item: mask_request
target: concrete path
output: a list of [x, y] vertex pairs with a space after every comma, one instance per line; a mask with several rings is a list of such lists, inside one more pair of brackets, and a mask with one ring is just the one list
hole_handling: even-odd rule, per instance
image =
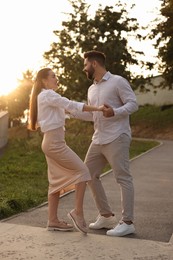
[[[94, 260], [100, 259], [127, 260], [173, 260], [173, 184], [173, 141], [162, 141], [161, 145], [154, 149], [131, 161], [131, 171], [134, 178], [135, 192], [135, 218], [136, 234], [120, 238], [105, 236], [106, 230], [94, 231], [89, 231], [88, 235], [83, 235], [76, 231], [72, 232], [48, 232], [45, 228], [47, 220], [47, 204], [32, 210], [13, 217], [0, 222], [0, 259], [22, 259], [33, 259], [42, 260], [53, 259], [83, 260], [87, 259]], [[118, 185], [114, 181], [113, 175], [111, 172], [102, 178], [111, 205], [117, 217], [117, 222], [121, 216], [120, 194]], [[85, 199], [85, 216], [88, 223], [94, 220], [98, 213], [89, 190], [87, 188]], [[61, 198], [59, 213], [62, 218], [68, 220], [67, 216], [68, 211], [72, 209], [74, 204], [74, 194], [73, 192]]]

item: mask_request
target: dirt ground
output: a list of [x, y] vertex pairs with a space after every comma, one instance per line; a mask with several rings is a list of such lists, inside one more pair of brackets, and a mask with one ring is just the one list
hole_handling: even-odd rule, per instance
[[[162, 129], [153, 129], [148, 125], [143, 125], [145, 126], [138, 125], [140, 126], [133, 126], [132, 129], [132, 135], [133, 137], [142, 138], [147, 138], [167, 140], [173, 140], [173, 125], [170, 125], [169, 127]], [[27, 130], [26, 127], [14, 127], [10, 129], [9, 128], [8, 137], [11, 138], [17, 137], [22, 138], [26, 138], [29, 136], [36, 134], [36, 132], [32, 132]]]
[[153, 129], [149, 126], [145, 126], [141, 127], [142, 126], [136, 126], [132, 127], [132, 135], [133, 137], [144, 138], [160, 139], [165, 140], [173, 140], [173, 125], [172, 125], [168, 127], [163, 129]]

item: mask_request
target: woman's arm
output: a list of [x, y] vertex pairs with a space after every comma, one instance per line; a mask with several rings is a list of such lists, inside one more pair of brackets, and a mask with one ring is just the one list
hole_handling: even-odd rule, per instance
[[91, 106], [84, 104], [82, 112], [83, 111], [89, 111], [87, 112], [96, 111], [104, 111], [104, 105], [98, 107], [92, 106]]

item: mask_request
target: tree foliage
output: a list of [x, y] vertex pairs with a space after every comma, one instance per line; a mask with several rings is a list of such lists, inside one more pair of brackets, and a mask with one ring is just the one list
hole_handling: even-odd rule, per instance
[[128, 34], [131, 34], [138, 29], [138, 25], [136, 19], [128, 18], [126, 8], [119, 3], [114, 6], [107, 6], [102, 9], [101, 4], [93, 17], [89, 16], [89, 5], [83, 0], [74, 0], [70, 2], [73, 9], [73, 12], [66, 14], [69, 20], [62, 22], [62, 29], [54, 31], [54, 32], [57, 37], [57, 41], [51, 44], [51, 49], [44, 53], [44, 57], [52, 67], [52, 68], [56, 70], [61, 84], [59, 91], [68, 97], [77, 100], [86, 99], [86, 95], [89, 83], [85, 75], [82, 71], [83, 67], [83, 53], [90, 50], [98, 50], [104, 52], [107, 58], [107, 69], [113, 73], [121, 75], [130, 80], [132, 76], [128, 68], [129, 64], [138, 64], [132, 49], [128, 45]]
[[155, 38], [156, 40], [156, 45], [154, 45], [158, 48], [159, 52], [159, 57], [161, 61], [159, 68], [165, 79], [170, 89], [173, 89], [173, 0], [163, 0], [162, 6], [160, 11], [162, 16], [162, 20], [161, 21], [159, 20], [156, 25], [154, 29], [152, 30], [152, 34], [151, 38]]

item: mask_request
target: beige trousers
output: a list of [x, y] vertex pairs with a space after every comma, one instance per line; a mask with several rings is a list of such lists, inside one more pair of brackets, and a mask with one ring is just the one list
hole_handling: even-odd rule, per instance
[[129, 170], [129, 151], [131, 139], [126, 134], [122, 134], [116, 139], [112, 142], [108, 144], [102, 145], [98, 145], [91, 143], [86, 156], [85, 163], [87, 166], [89, 168], [92, 180], [88, 183], [92, 191], [95, 202], [100, 214], [104, 214], [111, 213], [112, 211], [109, 205], [102, 183], [100, 179], [100, 175], [102, 174], [103, 169], [107, 162], [109, 163], [112, 169], [115, 176], [117, 182], [120, 186], [121, 194], [122, 216], [122, 220], [127, 221], [133, 221], [134, 217], [134, 193], [133, 180]]
[[48, 173], [49, 189], [48, 193], [51, 194], [56, 193], [60, 191], [70, 185], [85, 181], [91, 180], [90, 174], [88, 168], [75, 152], [72, 151], [66, 144], [64, 138], [64, 128], [58, 128], [44, 133], [42, 144], [42, 149], [45, 155], [48, 167]]

